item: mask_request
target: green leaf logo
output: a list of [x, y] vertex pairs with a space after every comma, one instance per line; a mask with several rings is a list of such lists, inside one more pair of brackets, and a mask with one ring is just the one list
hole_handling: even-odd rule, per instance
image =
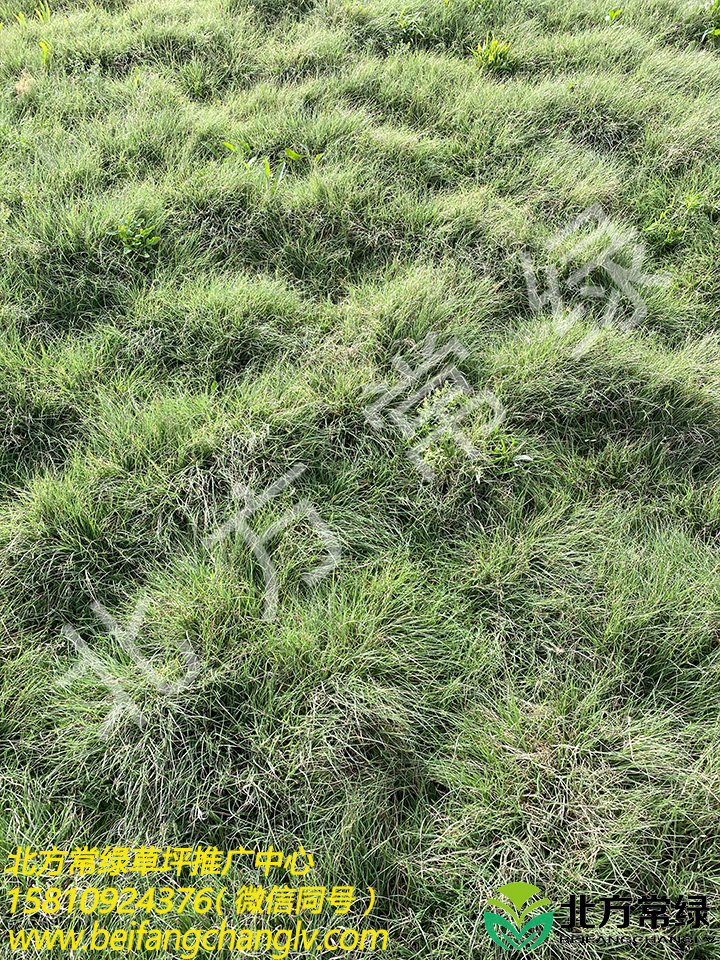
[[546, 940], [550, 933], [553, 920], [552, 910], [533, 915], [524, 924], [525, 918], [541, 907], [549, 906], [550, 901], [546, 899], [534, 900], [526, 906], [527, 902], [537, 894], [541, 893], [540, 889], [530, 884], [520, 882], [503, 885], [497, 892], [511, 902], [490, 898], [488, 904], [500, 908], [511, 916], [513, 922], [489, 910], [484, 913], [484, 921], [486, 930], [491, 939], [505, 950], [530, 951]]

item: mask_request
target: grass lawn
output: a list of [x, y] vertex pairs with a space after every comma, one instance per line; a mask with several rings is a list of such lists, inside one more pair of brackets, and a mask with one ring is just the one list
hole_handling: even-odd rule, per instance
[[[717, 957], [720, 899], [720, 33], [719, 0], [627, 0], [619, 13], [590, 0], [300, 0], [0, 0], [0, 858], [21, 847], [204, 846], [312, 851], [312, 885], [374, 887], [378, 900], [369, 918], [364, 898], [339, 918], [342, 926], [387, 928], [387, 957], [458, 960], [499, 956], [482, 926], [486, 900], [508, 881], [533, 882], [556, 907], [572, 895], [714, 896], [713, 931], [696, 931], [689, 958]], [[431, 419], [411, 437], [383, 412], [381, 427], [367, 415], [378, 382], [400, 389], [424, 355], [456, 338], [456, 376], [503, 407], [491, 430], [481, 403], [464, 418], [462, 432], [433, 434]], [[597, 210], [644, 255], [641, 322], [600, 324], [608, 301], [570, 282], [599, 241], [575, 222]], [[6, 929], [68, 925], [56, 916], [13, 916], [5, 891], [33, 880], [3, 877], [0, 956], [12, 956]], [[269, 602], [267, 566], [228, 522], [245, 503], [254, 535], [266, 535], [278, 602]], [[525, 274], [529, 257], [542, 295], [548, 267], [558, 264], [564, 304], [534, 309]], [[289, 874], [238, 867], [197, 885], [287, 884]], [[572, 956], [672, 957], [668, 944], [577, 949]], [[119, 634], [136, 612], [136, 653]], [[532, 956], [561, 956], [555, 935]], [[109, 928], [128, 929], [130, 917], [101, 917]], [[285, 489], [255, 502], [297, 466]], [[96, 659], [85, 671], [75, 636]], [[315, 946], [295, 956], [343, 956]], [[420, 405], [430, 415], [441, 384]]]

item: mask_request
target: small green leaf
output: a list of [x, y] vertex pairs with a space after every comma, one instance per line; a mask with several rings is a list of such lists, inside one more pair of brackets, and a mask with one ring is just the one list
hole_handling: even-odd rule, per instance
[[287, 157], [293, 160], [299, 160], [303, 159], [303, 155], [296, 153], [293, 149], [286, 148], [285, 153]]

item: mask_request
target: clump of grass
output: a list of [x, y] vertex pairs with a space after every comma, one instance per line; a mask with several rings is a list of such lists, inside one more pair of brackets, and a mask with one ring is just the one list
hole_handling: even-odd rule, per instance
[[[317, 0], [252, 0], [252, 5], [262, 20], [268, 23], [284, 18], [298, 19], [307, 15], [314, 9]], [[240, 6], [233, 0], [231, 10]]]
[[355, 41], [365, 49], [376, 49], [386, 53], [396, 50], [429, 50], [451, 52], [456, 55], [467, 49], [480, 28], [486, 27], [490, 16], [483, 5], [475, 0], [445, 0], [441, 3], [430, 5], [423, 1], [394, 10], [374, 0], [371, 6], [356, 2], [345, 2], [344, 7], [345, 15], [349, 20]]

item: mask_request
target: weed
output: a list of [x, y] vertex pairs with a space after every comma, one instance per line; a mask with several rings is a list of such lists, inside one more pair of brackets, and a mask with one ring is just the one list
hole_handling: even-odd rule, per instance
[[51, 17], [51, 11], [48, 2], [41, 2], [35, 10], [35, 18], [41, 22], [48, 22]]
[[263, 187], [266, 192], [273, 193], [277, 190], [285, 175], [287, 170], [287, 163], [284, 161], [276, 171], [272, 171], [269, 158], [265, 157], [262, 164], [263, 182]]
[[431, 391], [420, 404], [418, 410], [418, 429], [413, 438], [413, 445], [419, 442], [420, 458], [426, 466], [441, 477], [447, 477], [450, 472], [466, 473], [470, 463], [479, 456], [487, 455], [488, 444], [493, 445], [497, 427], [488, 432], [486, 421], [475, 407], [469, 395], [451, 383], [446, 383]]
[[605, 17], [605, 21], [611, 24], [617, 20], [622, 14], [622, 10], [620, 9], [614, 10], [610, 9], [608, 13]]
[[701, 42], [711, 38], [714, 40], [720, 39], [720, 0], [711, 0], [705, 4], [705, 9], [710, 18], [710, 22], [701, 38]]
[[484, 42], [471, 50], [477, 62], [489, 69], [498, 72], [506, 71], [512, 69], [511, 50], [511, 43], [503, 42], [488, 33]]
[[37, 81], [27, 69], [23, 69], [19, 79], [15, 85], [15, 92], [18, 98], [23, 99], [29, 99], [35, 94], [37, 87]]
[[39, 45], [41, 49], [43, 65], [47, 65], [49, 61], [51, 54], [51, 48], [48, 42], [44, 40], [40, 40]]
[[706, 43], [715, 45], [720, 43], [720, 0], [706, 0], [701, 7], [697, 5], [697, 0], [688, 0], [689, 14], [687, 35], [700, 45]]
[[488, 456], [493, 462], [506, 464], [515, 462], [518, 456], [517, 449], [517, 441], [515, 437], [506, 437], [500, 436], [492, 440], [488, 445]]
[[304, 152], [300, 153], [290, 148], [284, 149], [287, 160], [283, 161], [277, 169], [273, 171], [269, 157], [252, 156], [252, 147], [246, 142], [240, 140], [237, 144], [229, 141], [223, 141], [223, 146], [233, 155], [238, 156], [245, 167], [249, 171], [261, 170], [263, 190], [269, 193], [274, 193], [286, 175], [288, 167], [288, 161], [293, 162], [304, 160], [320, 161], [323, 153], [313, 154], [306, 145], [301, 145]]
[[412, 12], [410, 8], [406, 6], [399, 13], [397, 19], [397, 33], [401, 41], [408, 43], [412, 43], [423, 40], [426, 35], [426, 30], [424, 22], [424, 18], [420, 15]]
[[152, 252], [160, 242], [160, 237], [154, 233], [153, 228], [146, 225], [145, 220], [141, 218], [134, 219], [122, 219], [119, 224], [108, 231], [109, 236], [118, 237], [122, 243], [124, 255], [131, 255], [145, 259], [149, 258]]
[[316, 0], [253, 0], [253, 6], [262, 20], [268, 22], [285, 17], [297, 19], [311, 12], [315, 6]]
[[691, 227], [694, 213], [702, 207], [702, 200], [699, 194], [693, 192], [686, 194], [678, 200], [670, 205], [652, 222], [645, 227], [644, 231], [659, 249], [667, 249], [676, 245], [685, 238]]
[[261, 171], [262, 187], [266, 193], [274, 193], [284, 178], [288, 165], [285, 160], [274, 172], [269, 157], [251, 156], [251, 148], [247, 143], [241, 142], [239, 151], [236, 144], [226, 141], [222, 144], [235, 155], [239, 157], [245, 168], [250, 172]]
[[[233, 154], [238, 152], [238, 144], [227, 141], [223, 141], [222, 145], [228, 149]], [[251, 155], [252, 149], [249, 144], [244, 141], [239, 141], [239, 145], [243, 154]]]
[[317, 162], [322, 158], [323, 154], [319, 153], [313, 155], [311, 150], [305, 145], [301, 144], [302, 153], [299, 153], [290, 148], [285, 148], [285, 154], [290, 160], [297, 161], [307, 159], [311, 159]]

